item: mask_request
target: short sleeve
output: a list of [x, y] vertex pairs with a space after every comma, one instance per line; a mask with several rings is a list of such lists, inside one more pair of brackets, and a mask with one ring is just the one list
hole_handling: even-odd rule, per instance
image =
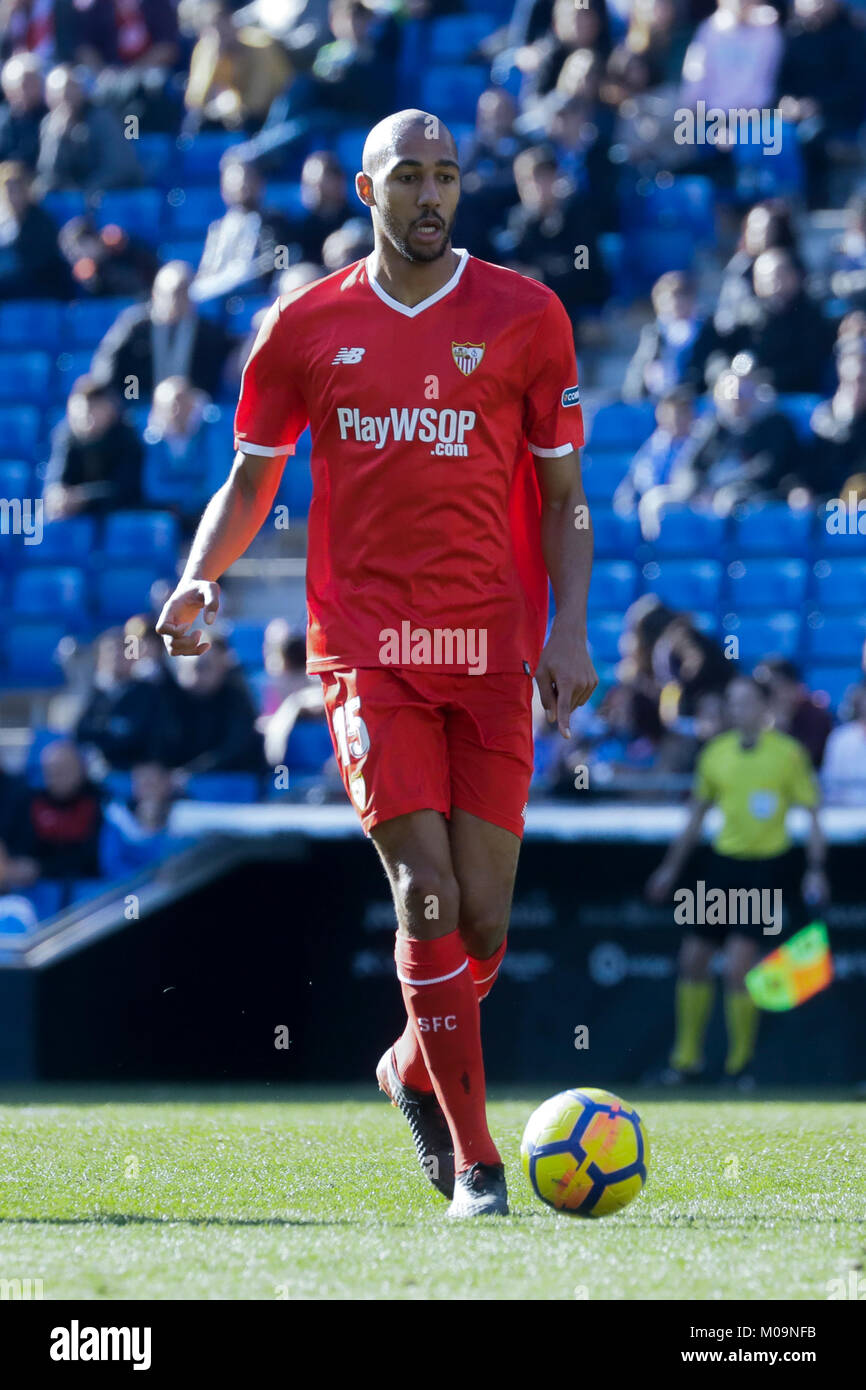
[[712, 746], [708, 745], [699, 755], [696, 765], [692, 791], [692, 796], [695, 801], [706, 803], [711, 803], [717, 800], [717, 790], [712, 774]]
[[572, 325], [563, 304], [556, 295], [551, 295], [529, 350], [529, 376], [524, 402], [524, 429], [529, 449], [539, 457], [562, 457], [584, 444], [584, 435]]
[[790, 769], [790, 798], [792, 804], [810, 808], [817, 806], [820, 798], [819, 787], [807, 751], [803, 745], [795, 740]]
[[285, 322], [280, 313], [280, 299], [271, 306], [262, 323], [241, 377], [240, 395], [234, 421], [234, 448], [246, 453], [269, 456], [292, 454], [298, 438], [308, 423], [308, 410], [301, 391], [296, 368], [286, 342]]

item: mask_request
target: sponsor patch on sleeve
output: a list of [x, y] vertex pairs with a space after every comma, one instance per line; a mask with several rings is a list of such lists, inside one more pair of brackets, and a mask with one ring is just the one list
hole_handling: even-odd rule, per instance
[[580, 394], [578, 384], [563, 390], [561, 398], [561, 406], [566, 407], [576, 405], [580, 403]]

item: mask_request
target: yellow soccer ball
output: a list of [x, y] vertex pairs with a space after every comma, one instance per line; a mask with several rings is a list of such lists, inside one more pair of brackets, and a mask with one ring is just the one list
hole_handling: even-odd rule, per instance
[[574, 1088], [562, 1092], [545, 1101], [531, 1114], [521, 1141], [521, 1155], [524, 1171], [537, 1197], [556, 1210], [587, 1217], [597, 1217], [615, 1212], [627, 1204], [642, 1190], [647, 1178], [649, 1147], [646, 1131], [636, 1109], [615, 1095], [601, 1088]]

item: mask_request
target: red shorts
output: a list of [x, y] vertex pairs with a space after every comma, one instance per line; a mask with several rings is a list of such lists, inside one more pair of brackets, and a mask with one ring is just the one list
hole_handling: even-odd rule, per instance
[[478, 675], [428, 673], [419, 668], [375, 667], [320, 673], [332, 742], [347, 793], [358, 811], [366, 835], [379, 822], [420, 809], [435, 809], [448, 817], [454, 806], [502, 827], [522, 838], [533, 763], [531, 706], [533, 687], [531, 674], [501, 673]]

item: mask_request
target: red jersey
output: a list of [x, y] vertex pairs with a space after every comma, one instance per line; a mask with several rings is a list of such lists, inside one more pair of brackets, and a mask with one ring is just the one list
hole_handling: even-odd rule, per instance
[[245, 452], [288, 456], [309, 421], [311, 431], [313, 490], [308, 522], [307, 595], [307, 668], [310, 673], [384, 665], [415, 666], [452, 674], [536, 670], [547, 627], [548, 583], [540, 542], [541, 499], [531, 455], [563, 456], [584, 443], [572, 328], [560, 299], [542, 284], [459, 251], [456, 271], [443, 287], [413, 308], [396, 301], [369, 275], [365, 259], [282, 297], [269, 309], [245, 367], [235, 421], [235, 448]]

